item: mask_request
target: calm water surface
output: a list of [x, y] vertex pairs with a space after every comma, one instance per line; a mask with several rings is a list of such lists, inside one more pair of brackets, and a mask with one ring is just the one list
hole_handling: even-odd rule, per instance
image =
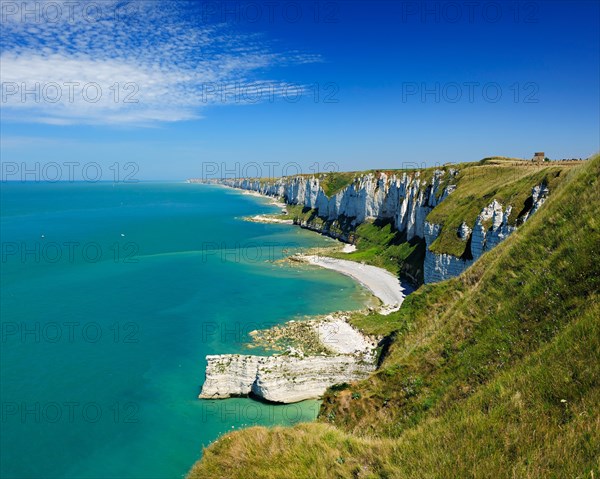
[[204, 377], [206, 354], [246, 352], [247, 332], [301, 316], [361, 307], [367, 294], [351, 279], [327, 270], [298, 270], [271, 262], [292, 250], [330, 244], [330, 240], [288, 225], [264, 225], [239, 220], [243, 216], [277, 211], [263, 200], [220, 187], [173, 183], [103, 184], [4, 184], [0, 186], [2, 260], [0, 305], [2, 328], [0, 355], [2, 416], [1, 453], [1, 477], [18, 478], [182, 478], [201, 453], [201, 449], [224, 432], [252, 424], [289, 424], [314, 418], [319, 408], [316, 400], [287, 406], [270, 406], [247, 399], [204, 401], [196, 399]]

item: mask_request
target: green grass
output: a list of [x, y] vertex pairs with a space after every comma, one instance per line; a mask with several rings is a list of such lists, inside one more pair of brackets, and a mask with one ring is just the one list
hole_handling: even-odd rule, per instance
[[414, 318], [416, 314], [423, 311], [434, 310], [444, 304], [446, 300], [446, 295], [458, 294], [454, 288], [449, 288], [447, 282], [435, 285], [423, 285], [416, 291], [410, 294], [404, 301], [400, 310], [384, 315], [374, 311], [367, 314], [359, 311], [352, 314], [350, 318], [351, 324], [365, 333], [371, 335], [385, 336], [394, 339], [400, 334], [404, 334], [414, 327]]
[[[543, 210], [524, 226], [524, 233], [511, 237], [460, 277], [437, 285], [431, 285], [410, 296], [399, 313], [408, 325], [397, 338], [382, 371], [372, 377], [367, 387], [373, 396], [397, 399], [403, 407], [399, 418], [385, 410], [386, 421], [380, 421], [380, 429], [388, 435], [398, 435], [407, 427], [419, 421], [424, 401], [442, 408], [492, 376], [512, 361], [534, 349], [558, 331], [572, 318], [573, 310], [584, 307], [589, 296], [600, 290], [599, 244], [600, 236], [594, 211], [600, 197], [597, 187], [566, 195], [570, 201], [561, 204], [556, 200], [551, 202], [559, 212], [553, 215]], [[407, 376], [425, 377], [423, 393], [407, 399], [401, 394], [402, 385], [395, 382]], [[365, 394], [365, 408], [369, 408], [369, 394]], [[394, 376], [384, 369], [390, 363]]]
[[425, 245], [423, 241], [416, 239], [410, 242], [406, 241], [405, 236], [398, 232], [390, 222], [366, 222], [359, 225], [352, 234], [356, 248], [356, 252], [332, 254], [332, 256], [365, 263], [384, 268], [396, 275], [411, 279], [415, 283], [421, 284], [423, 280], [422, 268], [425, 252]]
[[348, 172], [340, 173], [342, 172], [334, 172], [323, 175], [320, 181], [320, 184], [326, 196], [330, 198], [340, 191], [344, 188], [351, 184], [357, 175], [356, 173]]
[[427, 222], [443, 225], [440, 234], [430, 247], [432, 252], [451, 254], [460, 258], [465, 252], [467, 243], [458, 237], [458, 229], [464, 221], [471, 229], [479, 213], [495, 199], [506, 209], [508, 205], [512, 206], [512, 212], [508, 219], [511, 226], [518, 225], [520, 217], [527, 211], [528, 201], [533, 187], [542, 183], [548, 186], [552, 194], [568, 170], [573, 168], [573, 165], [534, 164], [530, 162], [517, 162], [513, 160], [490, 159], [476, 164], [471, 164], [460, 169], [455, 181], [456, 189], [428, 215]]
[[282, 214], [274, 215], [278, 218], [283, 219], [290, 219], [296, 222], [306, 222], [310, 223], [314, 227], [318, 227], [322, 226], [326, 221], [319, 217], [316, 209], [307, 208], [302, 205], [286, 205], [286, 213]]
[[[372, 222], [368, 221], [355, 228], [345, 226], [342, 219], [329, 224], [332, 233], [341, 233], [351, 231], [350, 235], [358, 250], [352, 253], [344, 253], [326, 252], [330, 256], [369, 264], [383, 268], [416, 284], [421, 284], [423, 280], [423, 264], [425, 252], [425, 243], [417, 238], [409, 243], [402, 234], [395, 230], [390, 222]], [[277, 216], [282, 219], [291, 219], [297, 222], [309, 222], [313, 227], [322, 228], [326, 221], [319, 217], [317, 210], [306, 208], [300, 205], [289, 205], [286, 214]]]
[[[470, 397], [449, 408], [443, 416], [429, 418], [397, 439], [364, 434], [358, 437], [326, 424], [305, 424], [290, 428], [254, 428], [229, 434], [204, 451], [204, 460], [198, 463], [190, 473], [191, 478], [312, 478], [316, 477], [363, 478], [436, 478], [459, 477], [510, 478], [595, 478], [600, 471], [600, 447], [598, 411], [600, 407], [600, 340], [600, 330], [597, 319], [600, 309], [591, 309], [549, 343], [513, 370], [501, 375]], [[351, 388], [342, 390], [347, 408], [351, 409], [358, 396]]]
[[228, 434], [203, 451], [204, 455], [190, 473], [190, 478], [311, 478], [315, 477], [406, 478], [484, 477], [497, 478], [600, 478], [600, 218], [600, 156], [584, 164], [570, 169], [543, 207], [525, 225], [491, 252], [487, 253], [457, 279], [423, 287], [407, 298], [399, 312], [387, 319], [371, 315], [362, 320], [366, 328], [391, 338], [380, 369], [367, 380], [327, 391], [318, 422], [288, 428], [252, 428]]

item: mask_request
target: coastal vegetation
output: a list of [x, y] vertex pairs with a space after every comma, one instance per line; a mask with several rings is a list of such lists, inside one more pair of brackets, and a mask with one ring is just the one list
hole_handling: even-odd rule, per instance
[[[349, 253], [342, 252], [334, 247], [324, 253], [328, 256], [360, 262], [383, 268], [416, 284], [421, 284], [423, 280], [423, 262], [425, 254], [425, 243], [420, 237], [407, 242], [406, 236], [395, 229], [391, 221], [367, 221], [355, 227], [349, 225], [345, 228], [339, 221], [330, 226], [330, 232], [344, 234], [351, 230], [351, 240], [356, 247], [356, 251]], [[298, 205], [290, 205], [286, 207], [287, 212], [274, 217], [283, 220], [292, 220], [298, 224], [309, 224], [313, 229], [321, 229], [326, 222], [318, 216], [318, 211]]]
[[356, 173], [350, 172], [333, 172], [322, 175], [320, 184], [325, 194], [329, 197], [331, 197], [340, 191], [351, 183], [356, 177]]
[[405, 235], [395, 230], [391, 222], [377, 222], [368, 221], [359, 225], [356, 229], [353, 236], [356, 251], [349, 253], [335, 252], [331, 256], [365, 263], [383, 268], [401, 277], [408, 278], [414, 283], [421, 284], [423, 280], [423, 263], [425, 255], [425, 242], [418, 237], [408, 242]]
[[512, 211], [508, 219], [508, 225], [519, 226], [519, 221], [529, 210], [531, 206], [528, 201], [535, 186], [544, 185], [552, 192], [561, 180], [568, 169], [572, 168], [572, 164], [540, 165], [529, 162], [496, 158], [469, 165], [457, 170], [455, 180], [456, 188], [451, 195], [432, 210], [428, 217], [428, 222], [442, 225], [441, 233], [430, 246], [430, 250], [436, 253], [451, 254], [460, 258], [465, 252], [466, 242], [459, 237], [457, 232], [462, 223], [472, 227], [480, 211], [494, 200], [505, 206], [511, 205]]
[[[496, 198], [514, 205], [512, 220], [517, 221], [532, 187], [544, 182], [552, 192], [543, 207], [512, 235], [459, 276], [440, 283], [424, 285], [407, 297], [399, 310], [386, 316], [376, 313], [354, 315], [350, 322], [368, 333], [385, 336], [378, 370], [366, 380], [330, 388], [324, 396], [318, 421], [284, 429], [255, 427], [227, 434], [204, 450], [203, 457], [190, 472], [189, 478], [281, 478], [294, 477], [385, 478], [484, 477], [505, 478], [574, 477], [587, 478], [600, 477], [600, 261], [600, 156], [578, 165], [547, 165], [534, 170], [508, 159], [488, 159], [458, 171], [455, 192], [434, 211], [450, 230]], [[385, 264], [394, 239], [387, 225], [365, 225], [357, 251], [343, 256], [391, 267], [399, 264], [400, 251]], [[455, 251], [454, 239], [441, 239], [437, 248]]]

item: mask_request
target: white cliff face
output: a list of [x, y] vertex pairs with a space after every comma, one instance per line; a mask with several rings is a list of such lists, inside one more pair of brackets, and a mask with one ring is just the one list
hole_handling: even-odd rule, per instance
[[[456, 233], [466, 242], [470, 241], [470, 248], [462, 258], [446, 254], [437, 254], [430, 251], [429, 247], [439, 234], [441, 226], [429, 224], [426, 219], [430, 212], [453, 192], [456, 186], [451, 184], [442, 189], [441, 185], [445, 175], [455, 176], [459, 171], [451, 169], [447, 172], [435, 170], [432, 180], [428, 182], [421, 180], [419, 171], [412, 174], [388, 175], [382, 173], [378, 176], [371, 173], [359, 176], [349, 185], [331, 197], [326, 196], [317, 177], [287, 177], [268, 182], [244, 179], [220, 181], [228, 186], [255, 191], [265, 195], [283, 198], [288, 203], [318, 210], [318, 216], [324, 220], [323, 224], [308, 224], [304, 221], [301, 226], [347, 241], [347, 232], [338, 227], [333, 232], [332, 225], [344, 221], [355, 227], [367, 220], [375, 219], [392, 221], [398, 231], [406, 234], [407, 241], [417, 237], [425, 240], [427, 246], [424, 268], [424, 283], [441, 281], [460, 274], [486, 251], [490, 250], [510, 235], [516, 229], [508, 223], [513, 210], [509, 204], [506, 208], [495, 200], [482, 210], [472, 227], [464, 222]], [[548, 188], [542, 184], [532, 189], [532, 207], [518, 220], [522, 224], [542, 205], [548, 195]]]
[[473, 263], [471, 261], [461, 259], [452, 255], [432, 253], [429, 248], [432, 243], [439, 236], [441, 229], [441, 225], [430, 223], [426, 221], [424, 229], [425, 233], [426, 249], [426, 254], [424, 262], [424, 282], [427, 283], [437, 282], [458, 275]]
[[[470, 234], [471, 241], [470, 251], [466, 251], [462, 258], [446, 254], [437, 254], [430, 251], [430, 246], [440, 233], [441, 226], [425, 222], [425, 239], [427, 247], [424, 268], [424, 282], [429, 283], [441, 281], [459, 275], [484, 253], [492, 249], [514, 232], [517, 228], [508, 224], [512, 211], [512, 206], [504, 207], [494, 199], [488, 206], [482, 209], [471, 230], [465, 222], [459, 227], [458, 236], [466, 242]], [[549, 189], [543, 185], [537, 185], [532, 190], [532, 208], [520, 218], [521, 225], [545, 202]]]
[[524, 215], [523, 221], [526, 221], [532, 214], [536, 212], [539, 208], [546, 200], [549, 193], [547, 186], [542, 184], [543, 185], [538, 185], [533, 188], [532, 193], [532, 206], [530, 210]]
[[206, 359], [208, 363], [206, 370], [206, 379], [199, 398], [215, 399], [226, 398], [233, 396], [241, 396], [246, 395], [250, 392], [252, 385], [256, 379], [259, 362], [264, 358], [256, 356], [244, 355], [207, 355]]
[[370, 354], [343, 354], [334, 356], [289, 356], [277, 355], [265, 357], [246, 355], [217, 355], [207, 356], [206, 379], [199, 397], [203, 399], [216, 399], [247, 395], [251, 393], [270, 402], [289, 403], [318, 398], [332, 385], [366, 378], [375, 368], [375, 357]]
[[[297, 344], [297, 348], [288, 346], [289, 355], [260, 356], [232, 354], [207, 356], [206, 378], [199, 397], [203, 399], [218, 399], [251, 394], [272, 402], [289, 403], [318, 398], [332, 385], [364, 379], [376, 368], [376, 349], [379, 342], [377, 338], [364, 335], [349, 324], [347, 315], [335, 316], [330, 315], [323, 319], [311, 320], [303, 324], [313, 329], [320, 342], [328, 352], [317, 355], [305, 355], [302, 343]], [[294, 335], [292, 321], [285, 326], [279, 328], [278, 334], [289, 334]], [[291, 328], [288, 333], [285, 332], [286, 328]]]
[[387, 176], [384, 172], [379, 175], [368, 174], [358, 177], [349, 185], [331, 197], [327, 197], [320, 185], [320, 179], [313, 177], [295, 177], [279, 179], [269, 183], [246, 179], [232, 180], [223, 180], [222, 183], [233, 187], [255, 191], [270, 196], [282, 197], [288, 203], [318, 210], [318, 216], [327, 221], [335, 221], [343, 217], [351, 219], [352, 225], [358, 225], [369, 219], [392, 220], [399, 232], [405, 232], [408, 240], [417, 237], [423, 238], [425, 219], [431, 210], [453, 190], [451, 186], [440, 192], [440, 184], [445, 172], [437, 170], [429, 183], [421, 179], [418, 172], [412, 176], [407, 174]]

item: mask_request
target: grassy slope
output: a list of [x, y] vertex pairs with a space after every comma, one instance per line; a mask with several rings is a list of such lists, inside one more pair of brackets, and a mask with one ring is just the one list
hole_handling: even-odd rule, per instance
[[381, 369], [369, 379], [342, 390], [328, 392], [322, 408], [320, 422], [288, 428], [252, 428], [227, 435], [204, 451], [204, 458], [190, 471], [191, 478], [378, 477], [587, 477], [600, 477], [600, 297], [600, 224], [597, 213], [600, 203], [600, 157], [572, 170], [543, 207], [529, 222], [492, 252], [485, 255], [462, 276], [439, 284], [425, 286], [409, 297], [398, 314], [372, 319], [381, 332], [395, 331], [394, 338]]
[[456, 190], [430, 213], [427, 219], [430, 223], [442, 224], [442, 232], [430, 248], [433, 252], [452, 254], [459, 257], [465, 252], [466, 243], [458, 238], [457, 230], [464, 221], [471, 228], [479, 213], [495, 199], [505, 207], [510, 204], [513, 208], [508, 223], [514, 225], [519, 224], [519, 219], [527, 210], [527, 201], [534, 186], [545, 183], [552, 193], [564, 175], [574, 165], [567, 163], [544, 163], [538, 164], [526, 161], [494, 158], [466, 165], [460, 169], [454, 182], [457, 186]]
[[330, 198], [347, 186], [355, 179], [357, 173], [349, 172], [334, 172], [322, 175], [320, 183], [323, 190], [326, 196]]

